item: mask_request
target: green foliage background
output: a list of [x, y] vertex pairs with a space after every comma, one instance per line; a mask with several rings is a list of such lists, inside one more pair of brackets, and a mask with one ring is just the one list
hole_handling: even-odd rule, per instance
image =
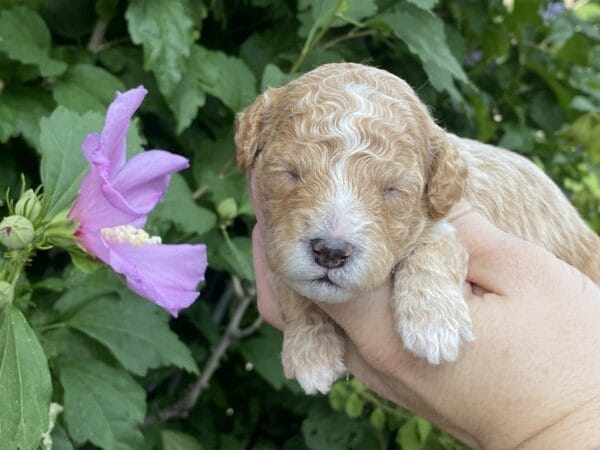
[[[280, 85], [320, 64], [338, 61], [362, 62], [382, 67], [406, 79], [449, 131], [506, 147], [529, 156], [551, 175], [597, 232], [600, 228], [600, 8], [595, 2], [575, 1], [576, 10], [537, 0], [409, 0], [0, 0], [0, 191], [19, 192], [21, 173], [29, 187], [43, 182], [51, 203], [50, 216], [68, 207], [86, 165], [78, 150], [83, 135], [102, 128], [102, 115], [115, 92], [143, 84], [150, 92], [127, 139], [131, 154], [143, 148], [161, 148], [183, 154], [192, 160], [192, 168], [173, 178], [168, 195], [153, 214], [146, 230], [168, 242], [204, 242], [208, 245], [210, 269], [201, 299], [171, 324], [163, 311], [131, 294], [109, 270], [90, 271], [90, 261], [55, 248], [39, 255], [19, 280], [15, 305], [0, 312], [0, 450], [36, 449], [47, 427], [50, 400], [65, 407], [50, 434], [55, 449], [287, 449], [415, 449], [462, 448], [459, 444], [424, 421], [374, 396], [357, 380], [338, 382], [328, 397], [305, 397], [294, 382], [284, 380], [279, 361], [281, 334], [261, 323], [251, 302], [253, 292], [249, 234], [254, 220], [243, 176], [234, 165], [233, 118], [266, 87]], [[200, 386], [200, 396], [176, 405], [180, 414], [167, 420], [160, 412], [188, 396], [193, 384]], [[198, 384], [220, 350], [217, 371]]]

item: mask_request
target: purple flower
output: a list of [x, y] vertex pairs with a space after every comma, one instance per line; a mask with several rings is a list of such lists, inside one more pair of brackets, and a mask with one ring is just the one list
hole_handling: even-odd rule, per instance
[[466, 57], [464, 61], [465, 65], [468, 67], [472, 67], [476, 65], [481, 59], [483, 55], [483, 51], [479, 49], [476, 49], [469, 53]]
[[101, 134], [94, 133], [87, 135], [82, 144], [82, 151], [91, 168], [82, 181], [79, 194], [68, 216], [80, 226], [75, 235], [78, 242], [88, 252], [106, 263], [116, 272], [124, 275], [129, 289], [163, 307], [176, 318], [178, 311], [191, 305], [199, 295], [196, 289], [199, 282], [203, 281], [207, 264], [206, 249], [204, 245], [162, 245], [159, 237], [151, 237], [142, 229], [148, 214], [164, 196], [172, 174], [190, 166], [186, 158], [160, 150], [145, 151], [126, 161], [126, 135], [131, 119], [148, 91], [141, 86], [123, 93], [119, 93], [108, 109], [105, 124]]
[[557, 16], [565, 10], [565, 7], [562, 1], [558, 1], [556, 2], [552, 2], [548, 4], [546, 8], [541, 14], [542, 18], [547, 22], [550, 22], [555, 20]]

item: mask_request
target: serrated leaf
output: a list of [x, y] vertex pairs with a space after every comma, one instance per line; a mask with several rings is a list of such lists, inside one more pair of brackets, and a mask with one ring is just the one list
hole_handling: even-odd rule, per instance
[[177, 127], [176, 131], [178, 135], [189, 126], [196, 115], [199, 107], [203, 106], [205, 102], [207, 89], [216, 85], [219, 81], [219, 74], [214, 66], [206, 62], [211, 58], [209, 51], [197, 45], [193, 45], [189, 59], [181, 80], [178, 84], [171, 96], [167, 98], [167, 103], [174, 114], [177, 122]]
[[241, 345], [240, 350], [245, 359], [252, 364], [257, 373], [276, 389], [281, 389], [285, 380], [280, 357], [282, 345], [282, 334], [278, 331], [271, 327], [263, 326], [258, 334], [244, 340]]
[[123, 290], [121, 294], [123, 298], [118, 300], [105, 297], [88, 303], [67, 321], [67, 325], [84, 333], [107, 347], [123, 367], [137, 375], [143, 376], [150, 369], [168, 365], [174, 365], [196, 374], [198, 370], [189, 350], [170, 329], [168, 323], [169, 319], [168, 315], [149, 302]]
[[167, 97], [171, 96], [176, 86], [182, 80], [182, 69], [185, 65], [194, 39], [193, 32], [193, 23], [188, 0], [132, 0], [129, 4], [125, 15], [128, 25], [129, 32], [134, 43], [143, 46], [144, 52], [144, 67], [155, 74], [160, 91]]
[[177, 174], [172, 176], [170, 185], [167, 193], [161, 203], [159, 203], [149, 217], [149, 222], [151, 227], [153, 221], [166, 221], [175, 224], [185, 232], [201, 234], [206, 232], [213, 228], [216, 222], [216, 215], [211, 211], [196, 204], [192, 196], [192, 193], [183, 177]]
[[12, 59], [25, 64], [31, 64], [38, 67], [42, 75], [46, 77], [59, 75], [66, 70], [67, 66], [64, 62], [55, 60], [50, 57], [51, 36], [47, 26], [41, 16], [36, 12], [24, 6], [19, 6], [9, 10], [5, 10], [0, 13], [0, 50], [6, 53]]
[[207, 86], [207, 92], [221, 100], [225, 105], [235, 112], [239, 112], [253, 101], [257, 94], [256, 87], [256, 80], [254, 75], [242, 59], [224, 54], [226, 53], [210, 51], [206, 56], [205, 63], [213, 70], [219, 74], [219, 82], [211, 86]]
[[20, 311], [13, 305], [0, 310], [0, 406], [0, 448], [29, 450], [37, 448], [43, 434], [48, 428], [48, 418], [52, 388], [50, 375], [45, 354], [33, 331]]
[[[456, 60], [447, 45], [443, 21], [431, 13], [420, 9], [410, 4], [405, 4], [391, 12], [378, 17], [387, 24], [398, 38], [405, 42], [411, 52], [417, 56], [423, 63], [424, 69], [428, 76], [431, 83], [436, 90], [440, 91], [444, 90], [457, 100], [462, 99], [454, 84], [454, 80], [458, 80], [468, 84], [468, 79], [460, 64]], [[422, 33], [422, 30], [427, 30], [427, 33]]]
[[80, 149], [81, 142], [88, 133], [100, 130], [103, 125], [103, 118], [101, 114], [93, 112], [87, 113], [81, 116], [74, 112], [59, 106], [50, 117], [42, 119], [40, 143], [42, 150], [41, 177], [44, 188], [45, 201], [48, 202], [48, 216], [52, 217], [66, 208], [73, 202], [78, 192], [81, 179], [88, 169], [88, 165]]
[[128, 450], [141, 447], [143, 438], [138, 426], [144, 418], [146, 410], [145, 391], [123, 370], [110, 367], [96, 360], [88, 359], [72, 359], [61, 362], [59, 375], [64, 391], [64, 417], [70, 435], [78, 444], [88, 441], [102, 448], [114, 450]]
[[203, 450], [203, 446], [191, 435], [176, 431], [170, 430], [161, 430], [160, 434], [162, 446], [162, 450]]
[[91, 111], [105, 112], [108, 104], [114, 99], [117, 91], [123, 91], [126, 89], [124, 84], [117, 78], [107, 71], [99, 67], [87, 64], [78, 64], [71, 67], [56, 83], [53, 90], [53, 96], [57, 103], [69, 109], [81, 114]]

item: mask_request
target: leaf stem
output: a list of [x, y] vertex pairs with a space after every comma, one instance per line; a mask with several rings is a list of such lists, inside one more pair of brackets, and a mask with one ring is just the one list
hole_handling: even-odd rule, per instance
[[47, 325], [36, 328], [36, 330], [40, 332], [44, 332], [50, 330], [59, 328], [63, 328], [67, 327], [67, 323], [63, 322], [59, 322]]
[[303, 63], [308, 55], [315, 47], [332, 25], [343, 6], [344, 0], [338, 0], [336, 6], [331, 14], [323, 24], [318, 33], [317, 34], [317, 29], [319, 29], [319, 21], [315, 22], [308, 35], [298, 59], [292, 67], [289, 73], [295, 73]]

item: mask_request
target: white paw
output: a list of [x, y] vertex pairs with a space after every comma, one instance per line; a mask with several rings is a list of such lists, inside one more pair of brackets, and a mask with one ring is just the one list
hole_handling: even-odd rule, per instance
[[458, 358], [460, 347], [462, 342], [469, 342], [475, 339], [472, 329], [472, 325], [468, 317], [462, 317], [460, 321], [448, 319], [420, 321], [418, 322], [408, 319], [401, 320], [398, 327], [399, 332], [407, 349], [416, 355], [427, 360], [431, 364], [439, 364], [442, 362], [450, 362], [454, 361]]
[[298, 382], [306, 394], [314, 394], [319, 393], [324, 394], [328, 393], [333, 383], [344, 374], [347, 372], [344, 364], [340, 359], [332, 365], [324, 365], [309, 367], [304, 367], [301, 369], [297, 370], [295, 375]]

